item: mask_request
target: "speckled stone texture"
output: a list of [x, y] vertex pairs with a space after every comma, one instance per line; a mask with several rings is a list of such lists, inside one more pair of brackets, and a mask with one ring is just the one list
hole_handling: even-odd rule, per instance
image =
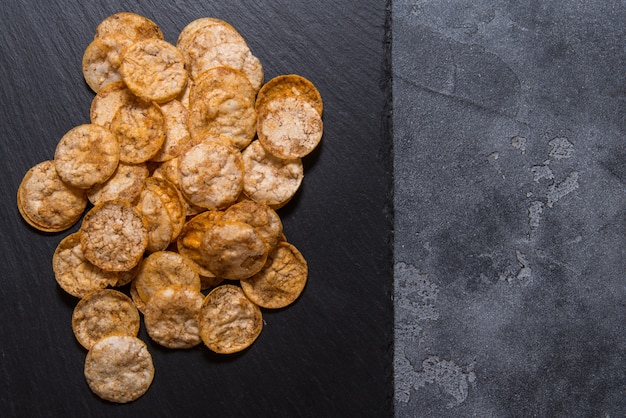
[[395, 416], [403, 417], [626, 417], [625, 249], [626, 245], [626, 3], [614, 1], [540, 1], [398, 0], [392, 2], [392, 49], [395, 204]]

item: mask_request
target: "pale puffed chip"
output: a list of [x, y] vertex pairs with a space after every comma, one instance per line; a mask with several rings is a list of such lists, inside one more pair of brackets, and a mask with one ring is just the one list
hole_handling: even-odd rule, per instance
[[82, 298], [74, 308], [72, 316], [72, 329], [77, 340], [82, 346], [88, 350], [100, 339], [110, 335], [122, 335], [137, 336], [140, 328], [140, 320], [139, 313], [131, 299], [122, 292], [112, 289], [105, 289], [88, 294]]
[[161, 104], [160, 107], [165, 119], [165, 123], [166, 131], [164, 143], [159, 151], [152, 159], [152, 161], [163, 162], [177, 157], [187, 145], [190, 139], [190, 134], [187, 126], [188, 118], [188, 111], [179, 100], [171, 100], [171, 101]]
[[303, 165], [301, 159], [281, 159], [266, 151], [259, 141], [255, 140], [242, 152], [244, 167], [244, 181], [243, 190], [246, 196], [255, 201], [267, 204], [274, 209], [284, 206], [296, 193], [301, 185], [304, 174]]
[[192, 263], [194, 267], [199, 274], [207, 278], [213, 278], [216, 276], [203, 264], [205, 264], [200, 253], [200, 249], [204, 235], [210, 226], [214, 223], [219, 220], [223, 212], [215, 210], [209, 210], [196, 215], [186, 222], [177, 240], [177, 249], [180, 254], [188, 258]]
[[161, 163], [155, 169], [152, 174], [153, 177], [167, 180], [173, 184], [181, 193], [183, 197], [183, 204], [186, 216], [193, 216], [207, 209], [195, 205], [188, 200], [182, 193], [180, 177], [180, 174], [178, 169], [179, 157], [176, 157], [172, 159]]
[[97, 395], [103, 399], [118, 403], [126, 403], [137, 399], [147, 392], [154, 378], [154, 367], [152, 358], [144, 342], [137, 337], [125, 335], [112, 335], [100, 339], [89, 351], [85, 359], [84, 374], [89, 387]]
[[321, 117], [323, 110], [323, 104], [321, 96], [318, 90], [312, 82], [302, 76], [295, 74], [279, 75], [273, 78], [263, 85], [259, 91], [256, 99], [255, 106], [258, 113], [269, 102], [277, 98], [286, 97], [295, 97], [306, 101], [314, 107]]
[[182, 192], [189, 201], [195, 205], [209, 209], [217, 209], [229, 206], [236, 201], [243, 188], [243, 161], [240, 151], [234, 147], [229, 146], [219, 142], [212, 141], [199, 143], [180, 157], [179, 163], [180, 183]]
[[94, 124], [109, 128], [114, 115], [121, 106], [134, 99], [134, 95], [129, 91], [123, 81], [118, 81], [109, 83], [101, 87], [93, 99], [90, 108], [90, 121]]
[[269, 101], [261, 108], [257, 122], [257, 130], [258, 138], [264, 148], [277, 157], [286, 159], [301, 158], [312, 152], [319, 145], [323, 132], [323, 123], [320, 115], [309, 102], [295, 97], [282, 97]]
[[249, 278], [240, 281], [243, 291], [250, 300], [263, 308], [274, 309], [284, 308], [294, 302], [303, 291], [307, 281], [308, 267], [305, 259], [295, 246], [286, 242], [280, 242], [269, 254], [266, 264], [261, 271]]
[[100, 203], [96, 205], [85, 215], [80, 229], [81, 235], [81, 244], [85, 258], [102, 269], [110, 271], [127, 271], [137, 265], [146, 249], [148, 242], [148, 231], [147, 226], [141, 214], [128, 202], [115, 200]]
[[20, 213], [26, 222], [35, 228], [47, 232], [58, 232], [69, 228], [79, 220], [85, 209], [88, 201], [83, 190], [70, 186], [62, 181], [55, 168], [54, 161], [50, 160], [40, 163], [29, 169], [23, 178], [18, 188], [17, 195], [17, 205]]
[[268, 205], [250, 200], [243, 200], [227, 208], [220, 220], [227, 222], [230, 221], [237, 221], [246, 223], [257, 229], [257, 231], [260, 235], [271, 248], [275, 246], [281, 238], [283, 229], [281, 220], [278, 214], [271, 208]]
[[115, 114], [111, 122], [111, 130], [116, 136], [120, 144], [120, 161], [126, 163], [131, 163], [136, 164], [146, 162], [155, 156], [159, 151], [164, 143], [166, 131], [165, 123], [165, 119], [159, 106], [154, 103], [136, 99], [126, 103], [119, 108]]
[[207, 347], [216, 353], [227, 354], [238, 352], [248, 348], [258, 337], [262, 331], [263, 323], [261, 310], [245, 296], [240, 287], [233, 285], [228, 284], [215, 287], [205, 298], [202, 305], [199, 318], [199, 330], [202, 340]]
[[194, 269], [189, 261], [183, 256], [177, 253], [170, 251], [159, 251], [151, 254], [143, 260], [134, 281], [137, 292], [142, 301], [147, 304], [154, 293], [163, 287], [173, 284], [185, 285], [194, 289], [200, 292], [200, 279], [198, 274]]
[[198, 289], [175, 284], [161, 288], [155, 292], [146, 305], [144, 319], [147, 333], [154, 341], [163, 346], [175, 349], [182, 349], [194, 347], [201, 342], [198, 329], [198, 319], [204, 296]]
[[109, 16], [102, 20], [96, 28], [94, 37], [97, 38], [113, 34], [116, 34], [134, 40], [149, 38], [154, 38], [163, 39], [163, 35], [161, 30], [155, 22], [143, 16], [130, 12], [120, 12]]
[[80, 233], [76, 232], [67, 236], [60, 241], [56, 248], [52, 258], [52, 265], [55, 279], [61, 288], [66, 292], [75, 297], [81, 298], [92, 292], [106, 288], [107, 286], [116, 284], [118, 279], [118, 273], [105, 271], [91, 263], [84, 257], [80, 241]]
[[118, 165], [120, 154], [120, 146], [114, 134], [109, 130], [101, 126], [93, 124], [83, 124], [73, 128], [64, 135], [57, 145], [54, 156], [55, 167], [61, 179], [66, 183], [78, 188], [85, 189], [104, 182], [113, 174]]
[[171, 219], [164, 203], [157, 192], [144, 187], [138, 197], [135, 207], [143, 217], [147, 225], [148, 231], [148, 243], [146, 249], [147, 252], [153, 252], [165, 250], [171, 242], [173, 235], [173, 227]]
[[257, 57], [253, 55], [247, 45], [240, 43], [225, 42], [216, 45], [210, 49], [202, 56], [195, 61], [192, 70], [192, 78], [196, 78], [205, 71], [212, 68], [223, 66], [233, 68], [242, 72], [250, 82], [255, 91], [259, 90], [263, 84], [264, 76], [262, 64]]
[[183, 90], [187, 82], [188, 76], [184, 66], [184, 59], [182, 54], [177, 50], [175, 46], [161, 39], [152, 38], [137, 41], [123, 50], [119, 71], [123, 81], [131, 92], [142, 99], [159, 103], [163, 103], [176, 98]]
[[84, 52], [82, 60], [82, 70], [84, 78], [87, 83], [92, 90], [97, 93], [103, 86], [109, 83], [119, 81], [122, 79], [119, 69], [121, 64], [121, 54], [125, 48], [131, 45], [133, 41], [118, 34], [111, 34], [94, 39], [87, 47]]
[[225, 222], [221, 220], [212, 224], [206, 232], [199, 250], [204, 264], [218, 277], [235, 280], [249, 277], [258, 272], [266, 262], [269, 247], [257, 229], [246, 223], [235, 221]]
[[133, 164], [119, 163], [117, 168], [111, 177], [104, 182], [89, 189], [87, 193], [90, 202], [95, 205], [101, 202], [112, 200], [121, 200], [130, 202], [134, 202], [139, 195], [149, 174], [146, 164]]

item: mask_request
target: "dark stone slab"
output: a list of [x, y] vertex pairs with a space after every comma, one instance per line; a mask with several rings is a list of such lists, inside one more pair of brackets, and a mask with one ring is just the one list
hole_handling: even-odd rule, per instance
[[625, 306], [626, 190], [624, 181], [626, 118], [624, 27], [626, 8], [621, 2], [556, 2], [394, 1], [392, 11], [395, 204], [395, 410], [398, 417], [527, 417], [624, 416], [626, 412], [626, 355]]

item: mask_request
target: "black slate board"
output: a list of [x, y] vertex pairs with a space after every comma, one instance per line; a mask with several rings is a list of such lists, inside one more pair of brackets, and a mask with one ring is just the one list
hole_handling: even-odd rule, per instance
[[[5, 416], [304, 416], [390, 416], [392, 409], [392, 286], [389, 201], [391, 187], [390, 140], [385, 121], [385, 3], [378, 1], [343, 2], [323, 1], [232, 1], [226, 2], [162, 1], [91, 1], [32, 0], [5, 5], [0, 12], [1, 96], [1, 145], [2, 239], [0, 291], [0, 415]], [[214, 356], [204, 347], [183, 351], [166, 350], [151, 342], [142, 325], [140, 333], [152, 353], [156, 369], [155, 381], [146, 395], [131, 404], [117, 405], [102, 401], [90, 392], [82, 375], [86, 352], [74, 339], [69, 322], [77, 299], [65, 294], [55, 282], [51, 267], [52, 253], [60, 240], [79, 226], [58, 234], [44, 234], [25, 225], [16, 209], [15, 194], [22, 177], [31, 166], [53, 157], [57, 142], [70, 128], [89, 121], [89, 107], [93, 94], [83, 81], [80, 66], [82, 54], [92, 37], [96, 26], [104, 17], [119, 11], [132, 11], [153, 19], [162, 29], [167, 40], [173, 43], [182, 28], [197, 17], [214, 16], [228, 21], [240, 31], [263, 64], [267, 80], [279, 74], [298, 73], [316, 83], [325, 102], [325, 131], [322, 146], [305, 160], [305, 181], [296, 198], [281, 210], [286, 235], [309, 260], [309, 282], [301, 298], [285, 311], [263, 313], [266, 324], [260, 338], [247, 352], [227, 357]]]

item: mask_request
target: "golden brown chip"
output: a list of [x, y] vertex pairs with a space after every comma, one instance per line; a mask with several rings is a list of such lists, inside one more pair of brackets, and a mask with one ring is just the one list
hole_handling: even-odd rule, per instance
[[173, 235], [173, 227], [171, 218], [165, 205], [158, 192], [144, 187], [139, 196], [135, 207], [143, 217], [147, 225], [148, 231], [148, 243], [146, 249], [147, 252], [153, 252], [165, 250], [171, 242]]
[[199, 330], [202, 340], [207, 347], [216, 353], [227, 354], [242, 351], [251, 345], [258, 337], [262, 331], [263, 323], [261, 310], [245, 296], [240, 287], [228, 284], [219, 286], [211, 291], [205, 298], [202, 305], [199, 318]]
[[[139, 312], [140, 312], [145, 315], [146, 305], [146, 301], [143, 300], [139, 295], [137, 290], [136, 281], [133, 279], [130, 283], [129, 293], [132, 300]], [[139, 267], [141, 264], [140, 262]]]
[[175, 185], [168, 180], [152, 176], [148, 178], [145, 183], [145, 188], [157, 194], [166, 209], [171, 222], [172, 234], [170, 238], [170, 242], [175, 241], [180, 233], [186, 220], [185, 213], [184, 200], [182, 194]]
[[118, 277], [116, 282], [110, 286], [117, 287], [121, 287], [126, 285], [132, 282], [138, 272], [139, 264], [130, 270], [124, 271], [116, 272]]
[[157, 104], [136, 99], [122, 105], [115, 114], [111, 122], [111, 130], [116, 136], [120, 144], [120, 161], [125, 163], [136, 164], [146, 162], [155, 156], [161, 148], [165, 139], [166, 130], [164, 115]]
[[177, 50], [175, 46], [161, 39], [152, 38], [137, 41], [123, 50], [121, 64], [119, 70], [123, 80], [131, 92], [137, 96], [147, 101], [154, 101], [158, 103], [163, 103], [176, 98], [184, 89], [187, 82], [188, 76], [184, 66], [184, 59], [182, 54]]
[[56, 248], [52, 258], [52, 265], [55, 279], [61, 288], [71, 295], [76, 297], [81, 298], [94, 291], [100, 290], [110, 285], [116, 284], [118, 280], [118, 273], [105, 271], [89, 262], [84, 256], [80, 242], [80, 233], [77, 232], [69, 235], [60, 241]]
[[80, 229], [81, 235], [80, 239], [85, 258], [97, 266], [108, 271], [127, 271], [137, 265], [146, 249], [148, 242], [148, 231], [147, 226], [141, 214], [128, 202], [115, 200], [100, 203], [94, 206], [85, 216]]
[[265, 104], [277, 98], [286, 97], [296, 97], [307, 102], [312, 105], [321, 116], [323, 111], [323, 104], [321, 96], [319, 92], [313, 83], [307, 79], [297, 74], [287, 74], [278, 76], [273, 78], [263, 85], [259, 91], [256, 99], [255, 106], [258, 113], [265, 105]]
[[47, 232], [58, 232], [69, 228], [79, 220], [87, 205], [87, 199], [83, 190], [69, 186], [61, 180], [55, 168], [54, 161], [50, 160], [39, 163], [30, 169], [23, 178], [18, 188], [17, 195], [17, 205], [20, 213], [26, 222], [35, 228]]
[[166, 131], [164, 143], [159, 151], [152, 159], [152, 161], [163, 162], [174, 158], [179, 155], [186, 146], [190, 139], [190, 134], [187, 126], [188, 118], [188, 111], [179, 100], [172, 100], [168, 102], [161, 104], [161, 110], [164, 114]]
[[202, 56], [196, 59], [192, 68], [192, 78], [196, 78], [205, 71], [217, 67], [229, 67], [241, 71], [247, 78], [256, 92], [260, 89], [264, 79], [263, 67], [258, 58], [254, 56], [246, 44], [240, 43], [225, 42], [216, 45], [210, 49]]
[[323, 124], [320, 114], [307, 101], [292, 97], [281, 97], [268, 102], [263, 106], [258, 116], [257, 134], [259, 140], [265, 149], [277, 157], [286, 159], [301, 158], [307, 155], [315, 149], [321, 140], [323, 132]]
[[110, 128], [111, 121], [119, 108], [130, 101], [134, 100], [134, 96], [127, 88], [123, 81], [118, 81], [109, 83], [101, 87], [93, 99], [90, 108], [90, 119], [91, 123], [102, 126], [106, 128]]
[[153, 171], [152, 176], [156, 178], [161, 178], [170, 182], [180, 191], [183, 198], [183, 204], [185, 211], [185, 216], [193, 216], [206, 210], [206, 208], [202, 208], [197, 206], [192, 203], [182, 194], [180, 176], [178, 168], [179, 156], [158, 165], [158, 167]]
[[[185, 224], [177, 240], [177, 251], [191, 261], [196, 271], [200, 274], [201, 278], [206, 277], [205, 281], [209, 284], [216, 285], [208, 280], [216, 277], [205, 265], [200, 253], [200, 249], [204, 235], [211, 225], [215, 222], [219, 220], [223, 212], [215, 210], [209, 210], [196, 215]], [[203, 286], [203, 289], [207, 287]]]
[[72, 329], [76, 338], [81, 345], [88, 350], [101, 338], [111, 335], [122, 335], [137, 336], [140, 326], [140, 319], [138, 311], [130, 298], [117, 290], [109, 289], [104, 289], [89, 294], [82, 298], [74, 308], [72, 316]]
[[146, 164], [133, 164], [119, 163], [117, 168], [113, 174], [108, 180], [89, 189], [87, 193], [90, 202], [94, 205], [109, 200], [120, 200], [133, 202], [139, 195], [149, 174]]
[[118, 403], [126, 403], [137, 399], [147, 392], [154, 378], [154, 367], [151, 356], [144, 342], [137, 337], [125, 335], [113, 335], [102, 338], [92, 346], [86, 357], [84, 369], [84, 374], [89, 387], [97, 395], [103, 399]]
[[149, 38], [154, 38], [163, 39], [162, 32], [156, 23], [146, 17], [130, 12], [120, 12], [109, 16], [100, 22], [95, 31], [95, 38], [103, 37], [108, 35], [115, 34], [134, 40]]
[[180, 185], [183, 193], [188, 200], [195, 205], [209, 209], [217, 209], [226, 207], [236, 201], [243, 188], [243, 162], [241, 153], [235, 148], [219, 142], [210, 141], [198, 144], [183, 154], [179, 161]]
[[106, 181], [115, 171], [119, 162], [120, 146], [114, 134], [109, 130], [101, 126], [93, 124], [83, 124], [73, 128], [64, 135], [57, 145], [54, 157], [55, 167], [61, 179], [66, 183], [77, 188], [86, 189]]
[[226, 222], [221, 220], [212, 224], [206, 232], [199, 250], [204, 264], [217, 276], [222, 278], [236, 280], [249, 277], [257, 273], [262, 268], [266, 261], [269, 249], [267, 244], [257, 229], [246, 223], [234, 221]]
[[201, 275], [200, 277], [201, 281], [201, 290], [206, 290], [217, 286], [221, 284], [224, 280], [223, 278], [220, 278], [212, 276], [210, 277]]
[[106, 84], [122, 80], [120, 72], [121, 59], [121, 55], [124, 49], [132, 44], [132, 40], [116, 34], [111, 34], [94, 39], [86, 48], [82, 60], [82, 70], [84, 78], [87, 83], [92, 90], [96, 93]]
[[201, 287], [199, 275], [194, 269], [189, 261], [183, 256], [177, 253], [170, 251], [159, 251], [151, 254], [143, 260], [133, 283], [135, 284], [137, 292], [142, 301], [147, 304], [156, 291], [163, 287], [173, 284], [178, 284], [187, 286], [199, 291]]
[[221, 219], [226, 222], [231, 221], [237, 221], [246, 223], [257, 229], [257, 231], [265, 241], [269, 247], [274, 247], [278, 242], [282, 234], [282, 223], [278, 214], [266, 204], [248, 200], [243, 200], [233, 205], [226, 209]]
[[243, 188], [245, 195], [255, 201], [266, 204], [274, 209], [278, 209], [287, 203], [295, 194], [302, 183], [304, 172], [301, 159], [281, 159], [266, 151], [259, 141], [255, 140], [242, 152], [244, 167], [244, 184]]
[[186, 286], [175, 284], [161, 288], [153, 294], [146, 306], [144, 319], [147, 333], [154, 341], [163, 346], [175, 349], [182, 349], [194, 347], [201, 342], [198, 329], [198, 319], [204, 296], [199, 290]]
[[295, 246], [286, 242], [280, 242], [268, 255], [267, 263], [260, 272], [249, 278], [240, 281], [243, 291], [250, 300], [261, 307], [271, 309], [283, 308], [294, 302], [303, 291], [307, 281], [308, 267], [305, 259]]

